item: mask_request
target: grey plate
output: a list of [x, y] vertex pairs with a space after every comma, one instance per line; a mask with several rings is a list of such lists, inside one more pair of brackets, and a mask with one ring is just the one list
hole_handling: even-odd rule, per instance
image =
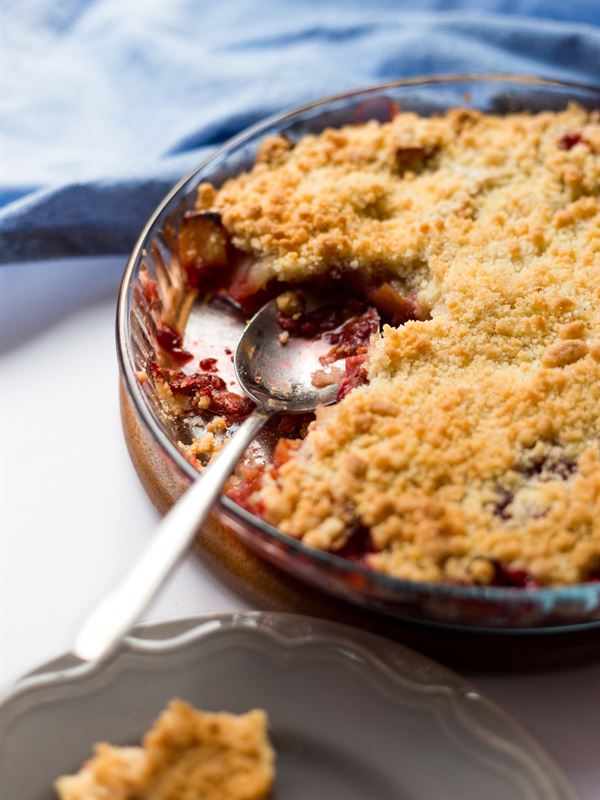
[[189, 618], [139, 627], [112, 659], [101, 666], [74, 664], [72, 655], [63, 657], [23, 680], [3, 701], [0, 722], [2, 795], [13, 800], [50, 800], [52, 780], [60, 774], [76, 770], [89, 755], [93, 742], [105, 740], [118, 744], [135, 743], [171, 697], [181, 697], [204, 709], [240, 712], [263, 706], [270, 715], [272, 738], [277, 751], [276, 800], [480, 800], [575, 800], [576, 795], [558, 769], [521, 727], [456, 676], [422, 656], [387, 640], [344, 626], [294, 615], [266, 613], [248, 613]]

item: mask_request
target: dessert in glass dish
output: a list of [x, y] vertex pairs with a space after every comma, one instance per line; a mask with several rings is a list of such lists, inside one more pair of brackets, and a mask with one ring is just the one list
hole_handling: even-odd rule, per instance
[[[201, 469], [253, 407], [234, 381], [231, 353], [244, 321], [267, 300], [278, 297], [281, 348], [293, 337], [325, 340], [329, 349], [315, 366], [313, 382], [337, 384], [337, 402], [310, 415], [279, 418], [240, 464], [226, 494], [262, 532], [277, 531], [278, 545], [288, 539], [293, 555], [321, 552], [354, 588], [387, 600], [395, 588], [447, 586], [453, 590], [539, 590], [597, 584], [600, 573], [600, 112], [562, 97], [556, 108], [529, 108], [530, 103], [439, 104], [434, 110], [370, 91], [338, 120], [330, 109], [316, 126], [295, 120], [251, 134], [257, 150], [235, 169], [196, 172], [173, 222], [162, 217], [161, 247], [154, 248], [152, 270], [141, 259], [135, 292], [152, 337], [152, 357], [136, 365], [139, 384], [149, 383], [164, 413], [174, 421], [180, 451], [194, 468]], [[195, 327], [195, 317], [228, 321], [213, 337]], [[375, 117], [361, 106], [377, 101]], [[321, 298], [316, 310], [307, 301]]]

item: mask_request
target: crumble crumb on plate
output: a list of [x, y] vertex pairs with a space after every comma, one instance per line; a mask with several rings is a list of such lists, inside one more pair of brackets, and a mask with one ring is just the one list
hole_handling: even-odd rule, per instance
[[242, 715], [202, 712], [179, 700], [173, 700], [157, 719], [153, 727], [145, 736], [142, 747], [115, 747], [104, 743], [96, 745], [94, 755], [76, 775], [59, 777], [55, 785], [60, 800], [264, 800], [269, 797], [274, 778], [274, 752], [267, 738], [267, 716], [262, 710], [254, 710]]

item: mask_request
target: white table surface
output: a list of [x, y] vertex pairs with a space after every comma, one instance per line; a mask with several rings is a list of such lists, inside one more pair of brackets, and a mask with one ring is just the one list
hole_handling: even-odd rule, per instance
[[[88, 610], [127, 568], [148, 538], [158, 516], [139, 483], [127, 453], [120, 428], [113, 327], [115, 298], [125, 257], [70, 260], [0, 267], [0, 307], [1, 343], [0, 360], [1, 509], [0, 680], [5, 687], [26, 670], [68, 649], [77, 629]], [[499, 703], [530, 731], [564, 770], [584, 800], [600, 800], [600, 664], [543, 673], [501, 676], [465, 675], [472, 683]], [[145, 616], [149, 621], [188, 614], [249, 608], [248, 603], [218, 582], [197, 558], [189, 558], [177, 571]]]

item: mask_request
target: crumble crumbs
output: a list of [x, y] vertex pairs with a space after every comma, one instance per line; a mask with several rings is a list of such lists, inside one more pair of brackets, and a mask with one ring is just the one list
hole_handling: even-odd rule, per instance
[[96, 745], [94, 755], [76, 775], [59, 777], [55, 785], [60, 800], [199, 800], [266, 800], [272, 787], [274, 776], [274, 752], [267, 738], [267, 719], [264, 711], [254, 710], [242, 715], [201, 712], [179, 700], [173, 700], [157, 719], [153, 727], [145, 736], [142, 747], [116, 747], [103, 743]]

